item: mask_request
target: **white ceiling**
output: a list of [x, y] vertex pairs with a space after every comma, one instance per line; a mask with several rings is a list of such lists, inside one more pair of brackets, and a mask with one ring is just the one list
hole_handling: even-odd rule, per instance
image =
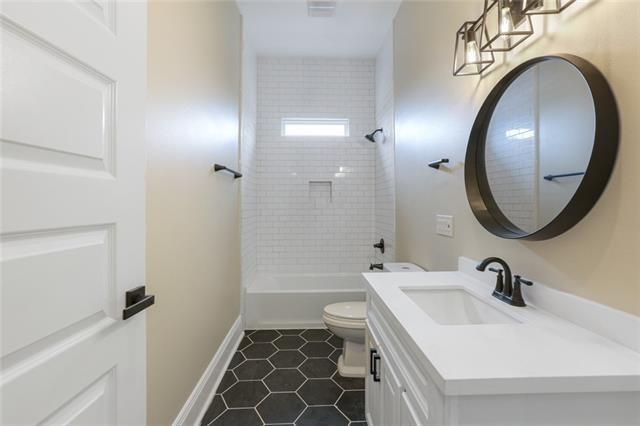
[[391, 26], [401, 0], [337, 0], [334, 17], [317, 17], [313, 18], [308, 16], [306, 0], [236, 0], [243, 16], [245, 36], [249, 45], [261, 56], [280, 56], [371, 57], [375, 56]]

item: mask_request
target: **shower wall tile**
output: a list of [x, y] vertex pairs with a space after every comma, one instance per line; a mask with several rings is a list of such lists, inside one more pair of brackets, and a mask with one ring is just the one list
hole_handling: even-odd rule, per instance
[[257, 200], [258, 187], [257, 168], [257, 146], [256, 142], [257, 114], [257, 59], [251, 50], [245, 47], [243, 54], [241, 134], [240, 153], [240, 167], [243, 177], [240, 181], [241, 189], [241, 245], [242, 263], [241, 276], [243, 288], [248, 286], [252, 281], [257, 269], [257, 215], [258, 211]]
[[[373, 258], [376, 163], [375, 145], [362, 138], [375, 126], [375, 61], [370, 59], [282, 58], [258, 58], [257, 162], [257, 195], [256, 200], [257, 222], [257, 272], [359, 272], [365, 270]], [[296, 118], [347, 118], [350, 122], [350, 136], [345, 138], [303, 137], [281, 137], [281, 118]]]
[[394, 121], [393, 52], [393, 32], [390, 30], [376, 58], [376, 89], [375, 104], [376, 128], [383, 128], [385, 136], [384, 142], [376, 144], [375, 159], [375, 222], [374, 229], [376, 242], [382, 237], [385, 241], [385, 254], [376, 249], [376, 263], [382, 263], [395, 261], [395, 148]]

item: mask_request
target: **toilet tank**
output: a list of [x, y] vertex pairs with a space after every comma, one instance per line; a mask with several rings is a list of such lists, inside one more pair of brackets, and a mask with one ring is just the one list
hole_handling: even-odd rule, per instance
[[425, 271], [422, 268], [412, 263], [398, 262], [394, 262], [390, 263], [383, 263], [383, 271], [388, 272], [416, 272]]

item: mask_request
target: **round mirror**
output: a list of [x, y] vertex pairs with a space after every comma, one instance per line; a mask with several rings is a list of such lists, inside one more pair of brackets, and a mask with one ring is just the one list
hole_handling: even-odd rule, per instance
[[465, 167], [465, 179], [469, 201], [475, 215], [486, 229], [500, 237], [538, 240], [550, 238], [566, 231], [584, 217], [595, 203], [604, 189], [614, 166], [618, 142], [618, 117], [614, 97], [604, 77], [595, 67], [583, 59], [569, 55], [540, 57], [523, 63], [503, 78], [492, 91], [478, 113], [470, 136]]

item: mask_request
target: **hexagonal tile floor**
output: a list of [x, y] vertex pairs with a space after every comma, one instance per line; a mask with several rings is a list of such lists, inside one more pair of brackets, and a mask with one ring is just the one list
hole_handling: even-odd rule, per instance
[[367, 425], [364, 421], [364, 379], [349, 379], [339, 376], [336, 365], [337, 359], [341, 352], [342, 340], [325, 329], [293, 330], [247, 330], [229, 368], [225, 373], [214, 398], [202, 421], [202, 425], [262, 426], [274, 424], [308, 426], [346, 426]]

